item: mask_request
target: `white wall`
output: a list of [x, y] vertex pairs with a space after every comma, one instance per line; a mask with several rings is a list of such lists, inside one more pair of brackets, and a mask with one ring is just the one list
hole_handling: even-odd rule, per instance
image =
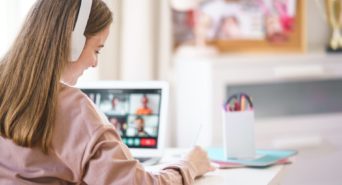
[[34, 2], [34, 0], [10, 0], [12, 1], [6, 0], [8, 1], [1, 0], [0, 3], [0, 28], [1, 32], [0, 37], [0, 57], [2, 57], [4, 53], [8, 50], [10, 46], [13, 42], [28, 12], [30, 7], [31, 7]]
[[123, 0], [122, 12], [121, 43], [120, 49], [121, 51], [121, 64], [120, 68], [121, 72], [120, 78], [123, 80], [151, 80], [155, 78], [156, 54], [157, 49], [156, 44], [158, 40], [158, 30], [155, 17], [157, 16], [155, 13], [158, 8], [158, 4], [156, 1], [148, 0], [142, 0], [138, 1], [134, 0]]
[[322, 48], [325, 44], [326, 46], [330, 33], [329, 28], [327, 23], [324, 17], [324, 1], [326, 0], [306, 0], [306, 16], [307, 20], [306, 25], [306, 32], [308, 43], [308, 48], [314, 50], [318, 49], [316, 48]]

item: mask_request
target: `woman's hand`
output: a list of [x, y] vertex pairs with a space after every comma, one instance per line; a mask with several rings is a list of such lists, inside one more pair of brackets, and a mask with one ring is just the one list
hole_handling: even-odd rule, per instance
[[211, 165], [206, 151], [204, 151], [201, 147], [197, 146], [195, 146], [190, 152], [186, 154], [185, 159], [191, 163], [195, 169], [196, 171], [196, 177], [200, 176], [210, 171], [214, 171], [216, 169]]

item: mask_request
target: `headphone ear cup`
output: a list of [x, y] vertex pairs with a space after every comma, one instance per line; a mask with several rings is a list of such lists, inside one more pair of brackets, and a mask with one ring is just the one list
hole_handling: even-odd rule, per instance
[[86, 38], [83, 34], [74, 32], [72, 32], [71, 43], [71, 52], [70, 59], [68, 59], [72, 62], [76, 62], [79, 58], [84, 48], [86, 40]]
[[79, 58], [85, 46], [86, 41], [86, 37], [84, 35], [85, 29], [87, 24], [91, 9], [92, 5], [92, 0], [81, 0], [80, 8], [79, 11], [75, 25], [74, 31], [72, 32], [71, 39], [71, 49], [69, 61], [72, 62], [76, 62]]

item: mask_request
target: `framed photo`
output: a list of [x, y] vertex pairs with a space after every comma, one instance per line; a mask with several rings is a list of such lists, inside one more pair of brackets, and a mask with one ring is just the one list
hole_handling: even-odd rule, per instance
[[198, 43], [204, 43], [215, 47], [222, 52], [236, 52], [240, 53], [251, 52], [302, 52], [305, 50], [304, 19], [304, 0], [204, 0], [195, 7], [190, 9], [181, 11], [173, 9], [172, 13], [173, 23], [173, 31], [175, 47], [185, 44], [189, 45], [198, 45]]

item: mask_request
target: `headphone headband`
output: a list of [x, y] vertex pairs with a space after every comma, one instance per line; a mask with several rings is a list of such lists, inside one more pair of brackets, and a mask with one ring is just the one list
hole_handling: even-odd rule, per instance
[[88, 21], [91, 9], [92, 4], [92, 0], [81, 0], [81, 3], [77, 19], [74, 30], [74, 32], [79, 33], [81, 33], [83, 35]]
[[76, 22], [75, 27], [72, 33], [71, 40], [71, 52], [70, 61], [73, 62], [77, 61], [81, 54], [85, 44], [86, 38], [84, 35], [85, 30], [90, 14], [92, 4], [92, 0], [81, 0], [81, 2]]

